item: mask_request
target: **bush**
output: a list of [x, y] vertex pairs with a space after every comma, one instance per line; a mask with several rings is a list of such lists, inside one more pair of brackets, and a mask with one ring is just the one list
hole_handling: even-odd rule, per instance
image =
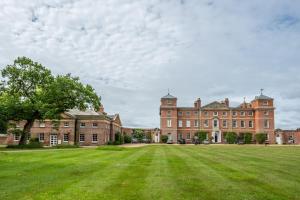
[[80, 146], [78, 145], [64, 144], [59, 144], [61, 145], [57, 145], [52, 148], [56, 148], [59, 149], [72, 148], [80, 148]]
[[252, 142], [252, 133], [245, 133], [244, 136], [244, 143], [247, 144], [251, 144]]
[[228, 144], [232, 144], [236, 143], [237, 138], [237, 134], [234, 132], [228, 132], [223, 134], [225, 134], [226, 143], [227, 142]]
[[264, 133], [258, 133], [255, 135], [256, 141], [258, 144], [264, 144], [267, 138], [267, 135]]
[[124, 143], [131, 143], [132, 141], [132, 137], [128, 135], [124, 135]]
[[168, 139], [168, 136], [166, 135], [162, 135], [161, 138], [162, 143], [167, 143]]
[[113, 143], [114, 145], [118, 145], [123, 144], [123, 137], [120, 132], [116, 132], [118, 133], [115, 133], [115, 141]]
[[113, 141], [109, 141], [108, 140], [107, 145], [113, 145], [115, 143]]
[[195, 136], [197, 136], [199, 140], [200, 143], [204, 143], [202, 142], [207, 139], [208, 132], [204, 131], [199, 131], [195, 133]]
[[7, 148], [20, 149], [28, 149], [43, 148], [43, 144], [39, 142], [38, 138], [34, 138], [30, 139], [30, 140], [28, 144], [20, 145], [7, 145], [6, 149]]

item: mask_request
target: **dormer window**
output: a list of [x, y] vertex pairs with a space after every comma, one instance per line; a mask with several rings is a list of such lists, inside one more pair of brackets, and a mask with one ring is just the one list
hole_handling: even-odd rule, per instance
[[171, 104], [173, 103], [169, 100], [167, 100], [167, 104]]

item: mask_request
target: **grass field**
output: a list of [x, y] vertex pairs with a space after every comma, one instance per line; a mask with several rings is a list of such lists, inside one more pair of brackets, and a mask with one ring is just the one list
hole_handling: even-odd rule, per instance
[[0, 152], [0, 199], [70, 199], [74, 200], [81, 199], [231, 199], [268, 199], [272, 200], [279, 199], [300, 199], [300, 146], [282, 147], [213, 145], [203, 146], [154, 145], [136, 148], [104, 147], [97, 149], [74, 149], [13, 152]]

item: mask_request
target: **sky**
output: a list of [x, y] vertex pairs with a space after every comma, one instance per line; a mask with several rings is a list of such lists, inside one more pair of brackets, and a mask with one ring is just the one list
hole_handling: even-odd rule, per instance
[[0, 70], [19, 56], [26, 56], [51, 69], [54, 74], [64, 74], [69, 73], [80, 78], [83, 83], [92, 85], [101, 97], [106, 112], [110, 114], [119, 113], [124, 127], [159, 127], [159, 114], [160, 98], [169, 92], [177, 97], [179, 106], [192, 106], [195, 99], [200, 97], [203, 105], [216, 100], [220, 101], [229, 98], [231, 106], [237, 106], [246, 96], [246, 101], [250, 101], [264, 89], [264, 94], [275, 99], [276, 113], [276, 128], [291, 129], [300, 128], [300, 0], [270, 0], [266, 1], [256, 0], [249, 1], [229, 0], [224, 1], [214, 0], [86, 0], [0, 0]]

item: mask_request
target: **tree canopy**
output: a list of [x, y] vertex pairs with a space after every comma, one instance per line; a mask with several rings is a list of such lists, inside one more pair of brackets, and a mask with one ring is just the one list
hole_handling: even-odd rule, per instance
[[70, 109], [77, 108], [81, 110], [91, 107], [95, 110], [98, 110], [101, 104], [101, 99], [90, 85], [85, 85], [81, 83], [78, 77], [73, 77], [69, 74], [65, 75], [60, 75], [54, 76], [49, 69], [40, 64], [25, 57], [18, 57], [12, 65], [7, 65], [2, 71], [1, 69], [2, 81], [0, 87], [0, 131], [6, 131], [10, 121], [15, 121], [26, 120], [22, 136], [21, 134], [20, 144], [24, 144], [26, 142], [27, 134], [29, 133], [34, 121], [48, 119], [55, 120], [59, 120], [62, 113]]

